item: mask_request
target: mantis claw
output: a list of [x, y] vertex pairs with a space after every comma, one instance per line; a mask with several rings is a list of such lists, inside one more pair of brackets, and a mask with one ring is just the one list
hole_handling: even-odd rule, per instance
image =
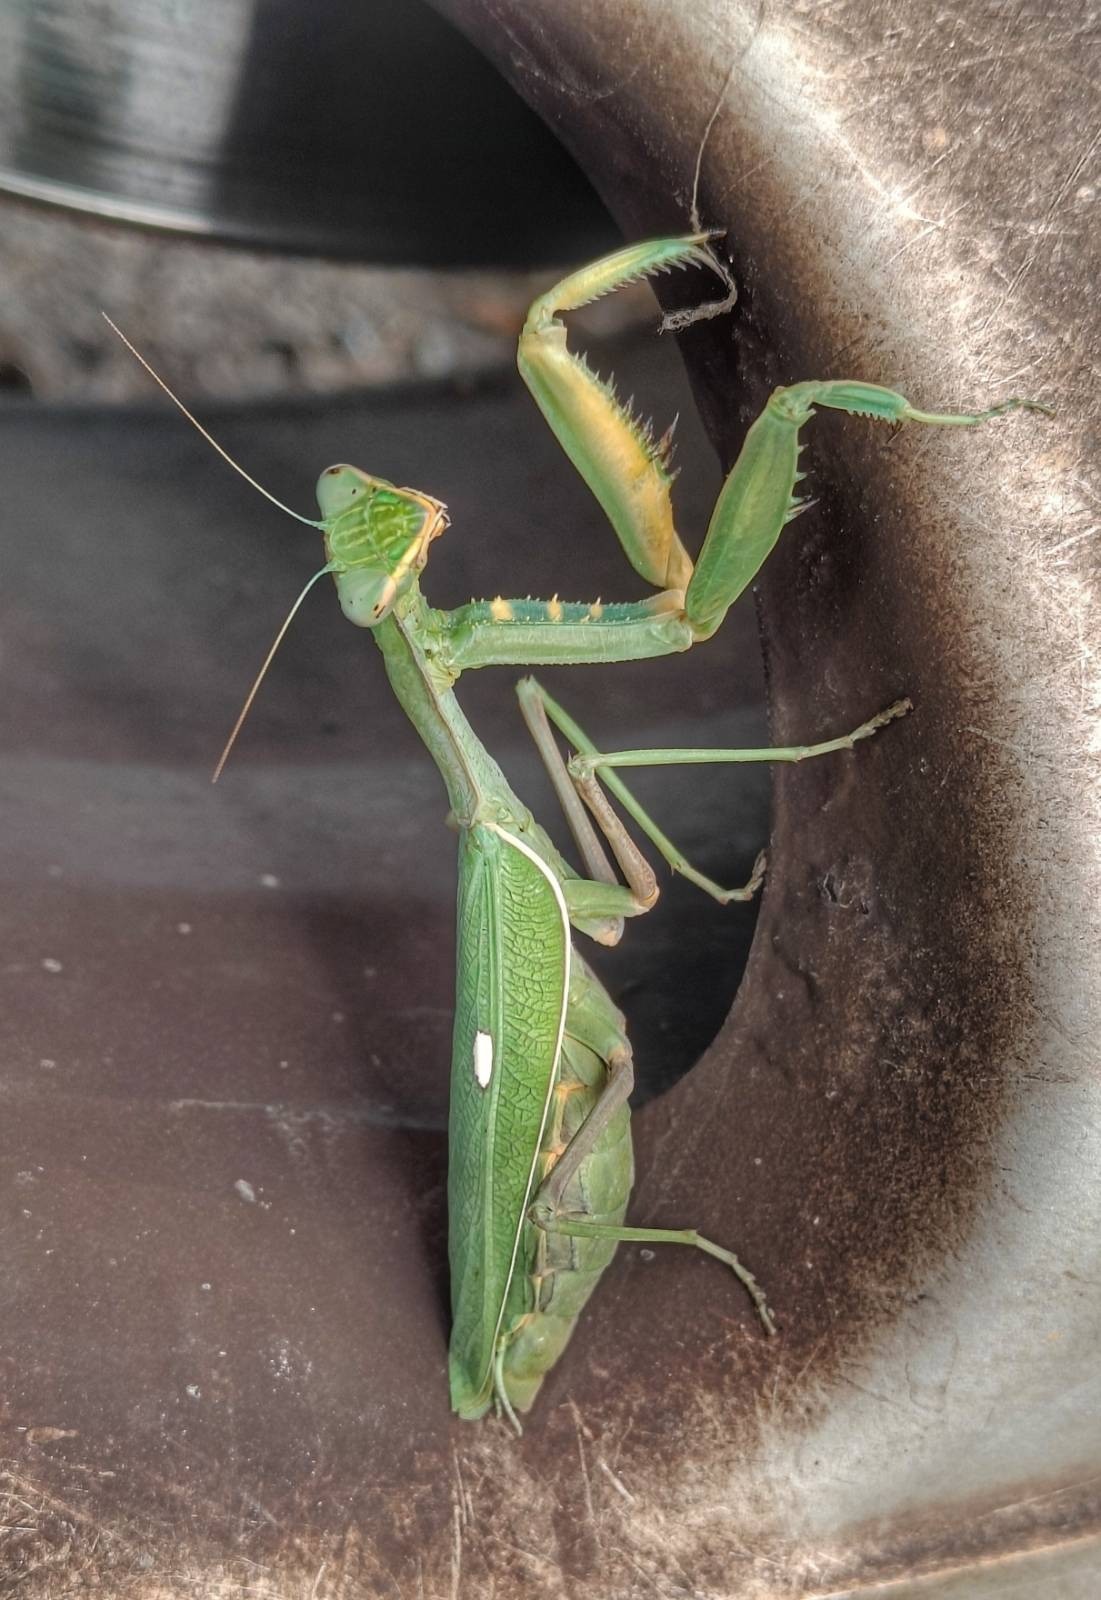
[[518, 362], [520, 373], [559, 441], [608, 516], [634, 569], [657, 589], [685, 588], [693, 565], [675, 529], [669, 492], [673, 476], [669, 459], [670, 430], [656, 440], [651, 429], [618, 400], [612, 386], [598, 378], [582, 358], [570, 353], [559, 313], [575, 309], [640, 278], [691, 264], [721, 270], [706, 248], [709, 234], [696, 234], [676, 239], [650, 241], [631, 246], [567, 277], [533, 303], [519, 341]]

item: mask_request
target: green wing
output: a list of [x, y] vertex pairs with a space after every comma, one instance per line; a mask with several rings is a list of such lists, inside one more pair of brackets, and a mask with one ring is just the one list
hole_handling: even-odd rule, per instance
[[464, 1417], [478, 1417], [488, 1408], [492, 1392], [494, 1354], [515, 1266], [545, 1120], [556, 1078], [568, 992], [570, 937], [563, 895], [549, 869], [520, 841], [495, 826], [477, 826], [462, 835], [459, 867], [457, 985], [449, 1129], [449, 1243], [453, 1323], [450, 1348], [451, 1404]]

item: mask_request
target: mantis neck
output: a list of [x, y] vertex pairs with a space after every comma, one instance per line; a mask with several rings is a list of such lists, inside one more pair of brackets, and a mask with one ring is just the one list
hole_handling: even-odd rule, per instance
[[481, 820], [528, 819], [528, 812], [509, 787], [503, 773], [482, 744], [461, 709], [448, 679], [433, 669], [424, 645], [432, 638], [431, 614], [418, 590], [372, 631], [384, 658], [386, 672], [396, 696], [439, 769], [446, 788], [454, 821], [462, 828]]

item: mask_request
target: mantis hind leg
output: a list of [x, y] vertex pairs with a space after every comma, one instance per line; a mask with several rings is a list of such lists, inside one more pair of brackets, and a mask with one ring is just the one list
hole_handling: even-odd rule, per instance
[[560, 1073], [539, 1157], [539, 1182], [523, 1228], [523, 1267], [510, 1294], [509, 1315], [494, 1354], [494, 1388], [498, 1406], [519, 1429], [516, 1413], [529, 1410], [545, 1376], [564, 1351], [585, 1305], [621, 1241], [692, 1244], [729, 1265], [749, 1293], [767, 1330], [774, 1327], [764, 1296], [754, 1277], [731, 1252], [691, 1230], [630, 1228], [624, 1222], [634, 1175], [628, 1099], [635, 1077], [623, 1017], [582, 957], [575, 952]]
[[747, 884], [733, 889], [724, 888], [694, 868], [660, 829], [619, 777], [616, 768], [700, 764], [792, 763], [849, 750], [913, 708], [910, 699], [902, 698], [844, 735], [810, 745], [749, 749], [711, 748], [648, 748], [600, 753], [576, 723], [531, 679], [520, 686], [522, 702], [537, 699], [541, 710], [572, 743], [578, 753], [567, 763], [566, 774], [599, 821], [608, 813], [622, 829], [599, 785], [597, 774], [659, 850], [671, 868], [723, 904], [751, 899], [764, 880], [766, 861], [764, 851], [759, 854]]
[[[535, 1227], [526, 1216], [523, 1232], [523, 1271], [515, 1281], [508, 1322], [499, 1342], [495, 1388], [501, 1408], [510, 1413], [529, 1409], [545, 1375], [560, 1357], [588, 1300], [613, 1256], [616, 1242], [601, 1238], [574, 1238]], [[536, 1186], [565, 1158], [577, 1135], [603, 1101], [609, 1059], [626, 1046], [623, 1017], [581, 956], [575, 951], [562, 1056], [536, 1168]], [[634, 1178], [629, 1108], [623, 1099], [607, 1106], [582, 1166], [571, 1165], [566, 1206], [604, 1225], [623, 1223]]]
[[691, 1228], [682, 1229], [630, 1227], [620, 1222], [599, 1221], [577, 1209], [578, 1187], [585, 1188], [586, 1166], [598, 1153], [617, 1117], [625, 1108], [634, 1083], [633, 1057], [623, 1034], [607, 1052], [607, 1075], [602, 1092], [579, 1129], [551, 1166], [529, 1209], [529, 1220], [547, 1235], [614, 1244], [621, 1242], [682, 1244], [695, 1247], [728, 1265], [745, 1289], [767, 1334], [775, 1333], [775, 1324], [764, 1293], [756, 1279], [734, 1253]]

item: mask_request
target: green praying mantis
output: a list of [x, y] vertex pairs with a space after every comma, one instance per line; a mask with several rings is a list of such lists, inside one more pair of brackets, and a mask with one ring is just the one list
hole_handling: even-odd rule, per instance
[[[561, 315], [643, 276], [693, 264], [714, 268], [705, 234], [635, 243], [576, 271], [533, 302], [519, 340], [519, 371], [552, 430], [606, 514], [633, 569], [658, 592], [641, 602], [608, 603], [496, 598], [441, 612], [427, 604], [420, 587], [431, 545], [450, 525], [445, 505], [430, 495], [343, 464], [327, 468], [317, 483], [321, 520], [298, 518], [323, 532], [327, 559], [292, 607], [245, 703], [220, 768], [283, 634], [313, 582], [331, 572], [345, 617], [374, 634], [392, 688], [440, 771], [459, 840], [457, 981], [452, 1060], [448, 1190], [452, 1323], [449, 1363], [452, 1408], [463, 1418], [479, 1419], [494, 1405], [518, 1427], [620, 1242], [688, 1244], [720, 1260], [741, 1280], [767, 1333], [776, 1327], [762, 1288], [731, 1251], [690, 1229], [625, 1226], [633, 1169], [628, 1103], [634, 1072], [624, 1018], [574, 942], [576, 932], [608, 946], [620, 940], [625, 919], [647, 913], [659, 896], [654, 871], [612, 804], [614, 798], [669, 866], [722, 903], [749, 900], [764, 880], [763, 853], [745, 885], [725, 889], [689, 864], [617, 775], [622, 768], [681, 763], [792, 762], [849, 749], [910, 709], [902, 699], [842, 737], [807, 746], [764, 749], [643, 749], [600, 753], [570, 715], [530, 676], [518, 684], [519, 701], [585, 867], [581, 873], [561, 855], [474, 732], [454, 695], [461, 673], [483, 667], [616, 662], [675, 654], [710, 638], [805, 502], [796, 497], [801, 430], [820, 406], [891, 423], [970, 426], [1037, 403], [1014, 398], [972, 414], [926, 413], [889, 389], [849, 380], [801, 382], [775, 391], [752, 426], [719, 495], [695, 564], [673, 526], [668, 435], [658, 440], [569, 347]], [[574, 749], [565, 760], [557, 735]]]

